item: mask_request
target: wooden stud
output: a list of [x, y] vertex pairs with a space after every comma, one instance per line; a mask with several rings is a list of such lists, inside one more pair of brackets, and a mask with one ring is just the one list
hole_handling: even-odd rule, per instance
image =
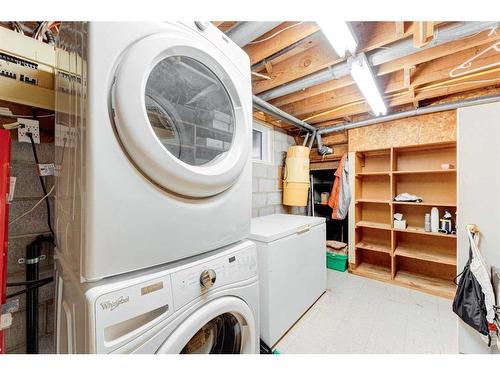
[[404, 23], [403, 21], [398, 21], [394, 22], [395, 26], [395, 30], [396, 38], [401, 39], [404, 35], [405, 30]]
[[387, 45], [401, 39], [411, 36], [413, 32], [413, 26], [411, 25], [405, 29], [400, 33], [395, 32], [395, 22], [376, 22], [370, 21], [368, 22], [361, 22], [354, 25], [354, 31], [359, 40], [360, 40], [358, 50], [365, 52]]
[[273, 69], [272, 63], [269, 61], [265, 63], [265, 67], [266, 71], [268, 74], [268, 75], [272, 75]]
[[433, 38], [434, 26], [434, 22], [430, 21], [421, 21], [417, 22], [413, 22], [414, 26], [413, 39], [415, 48], [420, 48], [424, 46], [430, 42]]

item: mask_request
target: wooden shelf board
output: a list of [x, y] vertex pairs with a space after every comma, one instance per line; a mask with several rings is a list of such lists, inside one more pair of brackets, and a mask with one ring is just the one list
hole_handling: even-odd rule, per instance
[[383, 148], [379, 149], [371, 150], [361, 151], [357, 153], [360, 154], [364, 157], [383, 156], [390, 156], [391, 153], [391, 149], [389, 148]]
[[364, 242], [366, 241], [360, 241], [354, 246], [357, 248], [362, 249], [379, 252], [390, 254], [391, 250], [390, 245], [379, 244]]
[[399, 232], [403, 232], [419, 234], [433, 236], [437, 236], [451, 238], [456, 238], [456, 234], [448, 234], [437, 232], [426, 232], [424, 228], [420, 227], [409, 226], [405, 229], [399, 229], [393, 228], [393, 230]]
[[356, 177], [371, 176], [390, 176], [391, 172], [389, 171], [381, 171], [377, 172], [362, 172], [356, 173]]
[[371, 264], [367, 263], [361, 263], [356, 267], [350, 270], [353, 274], [370, 278], [383, 281], [391, 281], [391, 272], [389, 268], [384, 267]]
[[367, 221], [360, 221], [356, 223], [357, 228], [358, 227], [363, 227], [379, 229], [387, 230], [391, 230], [391, 225], [382, 223]]
[[447, 250], [443, 249], [442, 251], [434, 249], [427, 249], [416, 247], [413, 245], [403, 244], [397, 246], [393, 255], [400, 256], [432, 262], [456, 266], [457, 260], [456, 252], [454, 249], [450, 251], [449, 249]]
[[455, 284], [451, 281], [436, 278], [405, 271], [398, 271], [395, 276], [394, 281], [395, 283], [438, 296], [451, 299], [454, 297], [456, 289]]
[[423, 201], [425, 202], [404, 202], [392, 201], [393, 204], [398, 205], [405, 205], [424, 206], [428, 206], [447, 207], [455, 207], [458, 205], [455, 203], [445, 203], [429, 202]]
[[456, 149], [456, 141], [445, 141], [443, 142], [437, 142], [429, 143], [421, 145], [416, 145], [402, 146], [394, 147], [394, 151], [397, 153], [401, 152], [405, 152], [426, 151], [447, 148]]
[[365, 198], [361, 198], [356, 200], [356, 203], [375, 203], [386, 204], [390, 204], [391, 202], [390, 200], [382, 199], [373, 199]]
[[434, 170], [419, 170], [399, 171], [392, 171], [393, 174], [401, 175], [404, 174], [440, 174], [445, 173], [443, 174], [450, 173], [456, 173], [456, 169], [436, 169]]

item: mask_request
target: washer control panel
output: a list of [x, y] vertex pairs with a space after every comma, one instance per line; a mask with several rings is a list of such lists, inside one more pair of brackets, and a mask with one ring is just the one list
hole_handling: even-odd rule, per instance
[[106, 353], [113, 350], [141, 334], [154, 325], [158, 320], [163, 319], [173, 314], [173, 300], [170, 275], [166, 274], [160, 277], [147, 279], [137, 284], [129, 285], [99, 296], [94, 303], [96, 344], [98, 353]]
[[172, 286], [174, 301], [174, 309], [177, 310], [197, 298], [209, 292], [214, 291], [223, 286], [241, 281], [247, 280], [257, 275], [257, 259], [256, 255], [255, 244], [246, 241], [245, 247], [223, 255], [215, 259], [179, 271], [172, 274]]

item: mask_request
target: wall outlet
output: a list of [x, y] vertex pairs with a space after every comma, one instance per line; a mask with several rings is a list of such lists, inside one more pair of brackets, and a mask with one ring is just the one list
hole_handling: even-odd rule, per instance
[[18, 129], [18, 142], [24, 142], [31, 143], [30, 138], [26, 135], [29, 131], [32, 135], [33, 141], [38, 144], [40, 143], [39, 120], [36, 120], [21, 118], [16, 119], [20, 125]]

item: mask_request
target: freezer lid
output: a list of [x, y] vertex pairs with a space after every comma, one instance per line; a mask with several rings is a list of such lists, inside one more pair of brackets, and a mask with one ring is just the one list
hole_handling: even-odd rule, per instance
[[301, 233], [308, 230], [313, 227], [324, 223], [326, 218], [320, 217], [316, 217], [296, 215], [278, 214], [271, 215], [253, 218], [251, 221], [251, 228], [249, 238], [251, 240], [263, 242], [267, 243], [286, 237], [295, 233]]

